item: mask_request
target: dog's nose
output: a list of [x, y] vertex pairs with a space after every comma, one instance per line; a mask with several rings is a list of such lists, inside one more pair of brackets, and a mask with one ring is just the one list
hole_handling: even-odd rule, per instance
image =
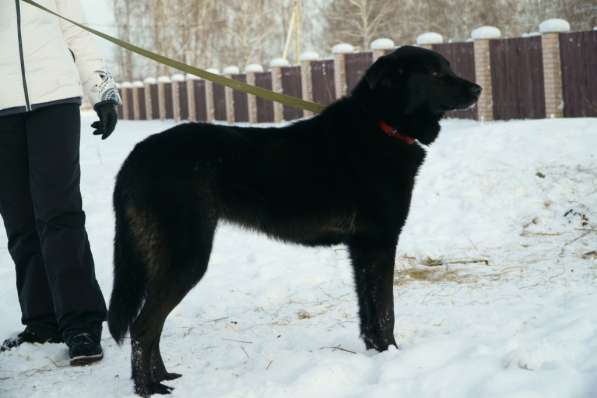
[[473, 84], [470, 89], [470, 91], [474, 96], [479, 97], [481, 93], [482, 89], [482, 87], [476, 84]]

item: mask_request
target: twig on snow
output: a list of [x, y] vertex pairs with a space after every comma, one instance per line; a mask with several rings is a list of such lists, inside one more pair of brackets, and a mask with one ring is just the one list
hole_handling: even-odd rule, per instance
[[355, 352], [341, 347], [341, 345], [337, 345], [339, 346], [329, 346], [321, 347], [320, 350], [325, 349], [339, 350], [342, 351], [353, 354], [358, 354]]
[[247, 344], [252, 344], [255, 343], [251, 341], [241, 340], [226, 338], [222, 338], [222, 340], [230, 341], [235, 342]]

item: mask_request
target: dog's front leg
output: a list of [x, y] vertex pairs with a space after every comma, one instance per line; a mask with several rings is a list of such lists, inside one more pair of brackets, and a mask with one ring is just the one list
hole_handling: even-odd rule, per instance
[[393, 334], [394, 326], [393, 289], [394, 265], [396, 245], [393, 243], [382, 245], [364, 242], [354, 242], [349, 245], [349, 249], [353, 266], [359, 305], [361, 335], [368, 349], [373, 348], [379, 351], [384, 351], [391, 345], [397, 346]]

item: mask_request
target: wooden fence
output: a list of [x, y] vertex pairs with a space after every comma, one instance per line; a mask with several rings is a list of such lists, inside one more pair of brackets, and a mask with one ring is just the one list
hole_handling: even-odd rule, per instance
[[[484, 90], [478, 107], [463, 111], [450, 112], [447, 117], [486, 120], [500, 120], [529, 118], [597, 116], [597, 31], [578, 32], [570, 33], [560, 27], [555, 29], [542, 29], [542, 33], [528, 37], [501, 39], [499, 33], [473, 35], [474, 41], [458, 43], [443, 43], [439, 34], [422, 34], [417, 41], [417, 45], [435, 50], [447, 58], [458, 75], [482, 85]], [[264, 123], [298, 119], [310, 115], [306, 112], [284, 106], [277, 108], [271, 102], [195, 78], [179, 75], [175, 78], [146, 79], [144, 83], [123, 83], [120, 87], [124, 103], [119, 109], [122, 118], [139, 120], [162, 119]], [[354, 52], [350, 45], [342, 45], [341, 51], [335, 51], [333, 59], [309, 59], [298, 65], [275, 66], [269, 71], [252, 71], [227, 75], [237, 80], [249, 81], [258, 86], [327, 105], [350, 92], [377, 57], [392, 50], [394, 45], [386, 45], [390, 41], [384, 38], [385, 47], [378, 46], [367, 52]]]

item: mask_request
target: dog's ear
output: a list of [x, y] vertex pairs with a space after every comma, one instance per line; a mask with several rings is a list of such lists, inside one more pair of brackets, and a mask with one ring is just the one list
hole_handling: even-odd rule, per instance
[[374, 64], [368, 69], [365, 75], [365, 79], [367, 82], [370, 89], [374, 89], [378, 87], [386, 87], [388, 88], [392, 86], [392, 82], [396, 76], [400, 76], [404, 74], [404, 70], [392, 54], [379, 57]]

